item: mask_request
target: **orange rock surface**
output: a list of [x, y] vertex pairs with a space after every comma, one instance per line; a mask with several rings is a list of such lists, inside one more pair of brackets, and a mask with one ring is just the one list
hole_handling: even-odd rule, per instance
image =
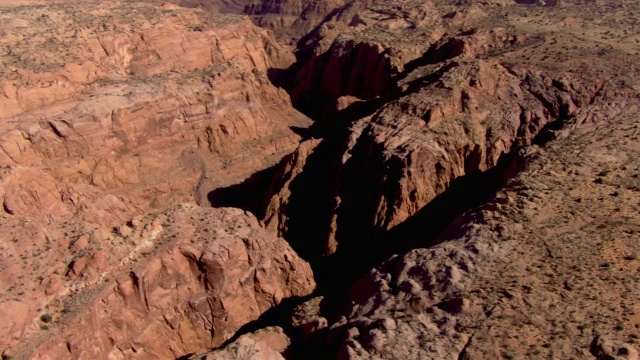
[[[119, 228], [107, 238], [109, 242], [93, 252], [86, 246], [75, 254], [86, 254], [77, 258], [70, 264], [66, 274], [52, 274], [53, 279], [62, 279], [64, 286], [55, 293], [46, 294], [52, 283], [44, 278], [38, 287], [45, 289], [45, 296], [21, 304], [26, 306], [22, 320], [14, 310], [13, 319], [23, 321], [22, 327], [5, 323], [4, 332], [23, 340], [14, 349], [14, 354], [23, 356], [30, 353], [32, 358], [175, 358], [222, 344], [243, 325], [258, 318], [261, 314], [284, 299], [309, 294], [315, 286], [310, 267], [293, 252], [284, 240], [272, 237], [260, 228], [256, 219], [239, 209], [227, 208], [214, 209], [183, 205], [155, 216], [139, 216]], [[50, 331], [43, 332], [38, 327], [41, 319], [29, 319], [37, 313], [33, 309], [37, 302], [51, 303], [36, 315], [47, 314], [53, 318]], [[68, 300], [60, 296], [64, 293], [72, 293]], [[12, 307], [10, 302], [4, 306], [6, 312]]]
[[[263, 234], [254, 219], [238, 210], [211, 210], [190, 207], [146, 217], [185, 202], [209, 206], [208, 193], [217, 187], [237, 183], [255, 171], [270, 166], [295, 149], [300, 138], [292, 129], [308, 127], [310, 120], [292, 108], [287, 92], [270, 84], [268, 72], [289, 66], [295, 59], [264, 30], [256, 28], [246, 16], [212, 14], [169, 4], [95, 2], [82, 3], [0, 4], [0, 196], [2, 200], [0, 282], [4, 290], [0, 300], [0, 346], [19, 357], [54, 358], [105, 358], [116, 356], [177, 357], [221, 344], [239, 328], [288, 296], [305, 296], [315, 288], [310, 268], [281, 240]], [[174, 221], [163, 223], [169, 215], [178, 217], [188, 229], [174, 228]], [[45, 313], [54, 319], [40, 319]]]

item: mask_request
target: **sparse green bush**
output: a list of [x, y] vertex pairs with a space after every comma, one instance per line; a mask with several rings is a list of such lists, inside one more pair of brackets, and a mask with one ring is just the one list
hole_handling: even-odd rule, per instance
[[41, 322], [48, 323], [52, 321], [52, 316], [49, 314], [45, 314], [40, 317]]

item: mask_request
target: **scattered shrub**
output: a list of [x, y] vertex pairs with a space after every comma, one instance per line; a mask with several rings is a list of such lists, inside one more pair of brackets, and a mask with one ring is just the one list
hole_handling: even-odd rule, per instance
[[40, 317], [41, 322], [48, 323], [52, 321], [52, 316], [49, 314], [45, 314]]

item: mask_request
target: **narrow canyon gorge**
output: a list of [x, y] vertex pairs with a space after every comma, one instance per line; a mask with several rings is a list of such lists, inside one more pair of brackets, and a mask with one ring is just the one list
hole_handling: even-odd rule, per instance
[[638, 360], [640, 339], [640, 5], [636, 1], [588, 0], [170, 0], [0, 0], [0, 295], [0, 352], [4, 359], [561, 359]]

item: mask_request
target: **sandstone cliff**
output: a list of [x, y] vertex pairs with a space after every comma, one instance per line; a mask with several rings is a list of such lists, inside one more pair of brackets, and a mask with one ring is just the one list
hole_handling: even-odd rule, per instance
[[372, 272], [353, 287], [349, 311], [331, 328], [340, 358], [396, 357], [445, 358], [603, 358], [637, 359], [638, 297], [638, 244], [633, 239], [638, 227], [636, 206], [638, 201], [637, 160], [639, 150], [632, 139], [638, 134], [634, 118], [638, 110], [637, 100], [619, 99], [590, 106], [544, 148], [533, 147], [525, 156], [525, 169], [516, 177], [489, 203], [456, 219], [439, 240], [442, 244], [426, 249], [417, 249], [393, 258]]
[[266, 1], [251, 1], [243, 8], [243, 13], [251, 15], [255, 23], [262, 27], [272, 29], [280, 40], [286, 44], [293, 45], [300, 39], [317, 27], [324, 19], [337, 11], [349, 1], [342, 0], [288, 0], [280, 1], [268, 0]]
[[[623, 75], [620, 71], [630, 64], [629, 50], [591, 53], [592, 43], [586, 39], [574, 46], [573, 55], [557, 50], [557, 44], [575, 40], [562, 33], [542, 33], [520, 26], [521, 18], [508, 27], [495, 27], [483, 18], [464, 24], [473, 29], [443, 37], [426, 47], [424, 54], [389, 72], [382, 72], [393, 85], [382, 86], [388, 93], [365, 94], [377, 88], [369, 84], [360, 91], [346, 93], [371, 100], [358, 102], [348, 98], [344, 109], [326, 123], [321, 145], [315, 140], [302, 145], [297, 152], [283, 161], [282, 171], [271, 190], [274, 196], [267, 206], [264, 224], [293, 243], [301, 243], [300, 252], [310, 247], [315, 256], [332, 254], [343, 245], [351, 255], [417, 214], [460, 179], [483, 173], [498, 166], [501, 160], [507, 168], [509, 159], [519, 148], [529, 145], [545, 126], [560, 123], [585, 106], [631, 90], [612, 83], [632, 82], [634, 72]], [[365, 66], [369, 71], [361, 74], [348, 67], [336, 67], [346, 71], [338, 79], [354, 78], [354, 84], [367, 84], [362, 78], [365, 73], [375, 80], [378, 73]], [[343, 100], [340, 84], [332, 87], [336, 92], [327, 91], [322, 81], [318, 86], [319, 91], [338, 101]], [[339, 51], [341, 58], [361, 58], [361, 48], [352, 46]], [[341, 115], [358, 106], [365, 117], [340, 122]], [[376, 50], [376, 54], [398, 54], [397, 47], [404, 48], [406, 43], [393, 43], [385, 50]], [[304, 230], [309, 228], [316, 229], [312, 238], [321, 244], [306, 244]], [[318, 176], [305, 176], [320, 169], [331, 174], [329, 178], [318, 180]], [[329, 51], [330, 65], [335, 57], [334, 49], [344, 43], [339, 37]], [[300, 211], [300, 203], [310, 204], [319, 211]], [[459, 23], [451, 23], [448, 31], [459, 31]], [[364, 37], [361, 33], [353, 29], [352, 37]], [[555, 58], [539, 54], [541, 48]], [[470, 8], [479, 11], [489, 12], [490, 8]], [[445, 23], [451, 15], [440, 13]], [[571, 63], [558, 64], [560, 58]], [[361, 32], [374, 31], [364, 27]], [[324, 194], [317, 200], [316, 193]]]
[[[224, 221], [192, 226], [189, 234], [175, 230], [174, 238], [156, 239], [172, 225], [166, 214], [150, 220], [143, 216], [189, 201], [209, 206], [208, 193], [216, 187], [233, 184], [256, 171], [273, 164], [295, 149], [300, 138], [293, 129], [308, 127], [310, 120], [292, 108], [287, 92], [272, 85], [267, 76], [271, 70], [288, 67], [295, 59], [266, 32], [254, 26], [248, 18], [234, 15], [220, 15], [164, 4], [87, 2], [83, 5], [57, 2], [49, 5], [5, 6], [0, 13], [0, 167], [0, 196], [3, 202], [0, 279], [2, 285], [0, 343], [12, 353], [47, 358], [105, 358], [111, 356], [176, 357], [215, 346], [230, 338], [236, 330], [286, 297], [307, 295], [315, 287], [308, 266], [280, 240], [252, 233], [259, 230], [255, 221], [240, 214]], [[202, 236], [228, 227], [244, 233], [246, 247], [240, 237]], [[212, 216], [205, 210], [188, 210], [205, 220]], [[192, 245], [191, 250], [180, 250], [184, 244]], [[232, 259], [222, 259], [233, 249]], [[210, 275], [197, 273], [198, 266]]]
[[[9, 32], [4, 41], [3, 96], [0, 101], [0, 116], [3, 120], [0, 165], [46, 166], [53, 177], [61, 181], [94, 185], [101, 189], [134, 196], [145, 207], [159, 207], [186, 200], [206, 201], [207, 191], [221, 184], [229, 184], [277, 161], [281, 156], [294, 149], [299, 138], [289, 127], [307, 127], [310, 121], [291, 108], [287, 94], [271, 85], [267, 78], [268, 69], [287, 67], [293, 59], [264, 32], [254, 27], [248, 19], [231, 15], [219, 16], [212, 20], [204, 13], [167, 6], [158, 8], [147, 5], [111, 5], [88, 9], [54, 6], [41, 18], [36, 8], [16, 8], [6, 14], [5, 26], [10, 32], [19, 21], [30, 25], [30, 33]], [[51, 35], [46, 33], [52, 26], [57, 30]], [[256, 151], [246, 154], [247, 147]]]
[[[171, 1], [83, 2], [0, 1], [0, 199], [0, 287], [0, 350], [17, 358], [309, 358], [637, 358], [639, 294], [637, 231], [639, 72], [640, 34], [637, 3], [630, 1], [401, 0]], [[242, 207], [212, 209], [208, 205]]]
[[[184, 205], [156, 216], [140, 216], [120, 227], [106, 239], [107, 244], [91, 243], [78, 251], [80, 238], [70, 246], [70, 254], [86, 253], [69, 264], [65, 280], [62, 274], [52, 274], [41, 282], [62, 281], [60, 286], [29, 302], [4, 302], [3, 312], [13, 313], [14, 324], [4, 323], [4, 332], [21, 339], [21, 344], [14, 347], [13, 354], [23, 356], [32, 352], [31, 357], [47, 359], [71, 357], [87, 359], [110, 358], [175, 358], [222, 344], [243, 325], [258, 318], [261, 314], [284, 299], [308, 295], [315, 287], [310, 267], [293, 252], [284, 240], [272, 237], [260, 228], [256, 219], [238, 209], [225, 208], [217, 209]], [[60, 252], [60, 248], [42, 251], [45, 257]], [[38, 313], [34, 309], [41, 303], [49, 304]], [[47, 325], [47, 331], [39, 330], [40, 324]], [[22, 318], [16, 313], [26, 307]], [[69, 293], [73, 295], [66, 299], [62, 296]], [[44, 319], [43, 314], [50, 316], [50, 320]]]
[[277, 327], [271, 327], [259, 330], [254, 333], [243, 335], [233, 342], [223, 348], [194, 356], [190, 359], [210, 360], [217, 359], [226, 359], [230, 360], [241, 359], [252, 359], [281, 360], [285, 359], [282, 355], [290, 344], [290, 340], [281, 328]]
[[[377, 93], [366, 93], [379, 72], [369, 71], [366, 79], [353, 70], [354, 78], [369, 85], [358, 92], [349, 89], [351, 70], [345, 70], [334, 84], [319, 83], [319, 93], [329, 94], [313, 113], [334, 112], [319, 129], [319, 139], [306, 141], [281, 164], [264, 221], [325, 272], [317, 278], [326, 286], [325, 308], [340, 307], [315, 316], [328, 317], [330, 329], [320, 328], [302, 341], [326, 355], [341, 358], [519, 358], [524, 357], [637, 359], [637, 281], [635, 272], [638, 247], [629, 240], [635, 234], [637, 131], [638, 68], [632, 59], [640, 49], [625, 34], [621, 13], [607, 13], [602, 4], [590, 4], [588, 10], [601, 15], [608, 30], [596, 30], [581, 8], [572, 3], [543, 7], [469, 2], [454, 13], [442, 11], [421, 43], [422, 52], [408, 61], [395, 54], [411, 53], [400, 37], [409, 34], [401, 31], [381, 32], [377, 22], [350, 29], [323, 45], [321, 34], [297, 75], [303, 77], [341, 58], [350, 65], [366, 46], [343, 46], [348, 38], [382, 47], [389, 70], [384, 77], [393, 83]], [[345, 270], [363, 263], [362, 269], [376, 266], [369, 274], [349, 288], [345, 301], [331, 289], [344, 279]], [[428, 3], [435, 12], [447, 8], [441, 1]], [[375, 262], [394, 252], [398, 254], [377, 267]], [[303, 202], [321, 210], [300, 212]], [[468, 19], [461, 25], [449, 21], [460, 15]], [[396, 40], [379, 46], [384, 34]], [[303, 229], [313, 229], [305, 238]]]

